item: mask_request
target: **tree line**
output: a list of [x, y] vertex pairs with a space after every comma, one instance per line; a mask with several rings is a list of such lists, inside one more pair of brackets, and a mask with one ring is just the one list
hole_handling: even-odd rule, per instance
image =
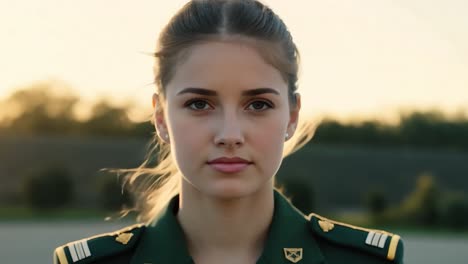
[[[87, 119], [81, 120], [76, 116], [75, 111], [80, 98], [61, 86], [58, 93], [52, 82], [41, 82], [19, 89], [1, 103], [2, 110], [11, 114], [2, 117], [0, 121], [0, 134], [29, 135], [99, 136], [110, 137], [139, 137], [148, 138], [152, 136], [154, 130], [152, 125], [149, 121], [141, 122], [132, 121], [129, 117], [130, 107], [113, 105], [105, 100], [98, 101], [91, 108], [91, 113]], [[325, 119], [317, 127], [313, 142], [317, 143], [366, 145], [379, 146], [408, 146], [437, 148], [468, 149], [468, 118], [465, 114], [457, 117], [450, 117], [438, 111], [432, 111], [420, 112], [416, 111], [411, 113], [401, 114], [399, 122], [395, 125], [376, 120], [369, 120], [360, 122], [346, 123], [331, 119]]]
[[152, 125], [148, 122], [134, 122], [129, 117], [130, 106], [122, 106], [116, 105], [104, 99], [95, 102], [91, 107], [89, 117], [82, 119], [77, 116], [76, 110], [79, 106], [80, 99], [66, 84], [60, 83], [57, 85], [56, 81], [46, 81], [37, 83], [17, 90], [2, 102], [0, 106], [6, 113], [0, 121], [0, 134], [27, 135], [77, 136], [86, 136], [93, 137], [97, 136], [110, 137], [148, 137], [152, 135]]
[[401, 115], [398, 124], [394, 125], [387, 124], [377, 121], [368, 121], [351, 124], [343, 124], [334, 120], [324, 120], [318, 127], [313, 140], [318, 143], [349, 144], [381, 146], [408, 146], [434, 148], [446, 148], [462, 150], [468, 150], [468, 119], [465, 115], [455, 118], [450, 118], [440, 112], [436, 111], [418, 112], [417, 111], [410, 113]]

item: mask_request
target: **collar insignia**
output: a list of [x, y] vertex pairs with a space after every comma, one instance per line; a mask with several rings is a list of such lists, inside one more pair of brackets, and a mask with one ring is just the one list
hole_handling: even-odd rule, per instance
[[284, 250], [285, 258], [293, 263], [296, 263], [303, 259], [303, 249], [301, 248], [284, 248]]
[[320, 221], [318, 222], [321, 228], [324, 232], [328, 232], [330, 231], [334, 228], [334, 224], [330, 222], [322, 220], [318, 220]]
[[125, 245], [130, 241], [133, 236], [133, 233], [122, 233], [118, 235], [115, 240], [120, 243]]

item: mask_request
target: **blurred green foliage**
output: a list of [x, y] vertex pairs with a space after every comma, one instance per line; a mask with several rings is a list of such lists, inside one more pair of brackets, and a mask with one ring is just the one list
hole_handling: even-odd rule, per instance
[[388, 206], [388, 202], [383, 192], [378, 190], [373, 190], [367, 194], [365, 198], [365, 202], [366, 206], [372, 217], [374, 221], [378, 221], [378, 220], [382, 215], [384, 213]]
[[86, 136], [125, 137], [149, 137], [152, 133], [154, 129], [150, 122], [146, 122], [136, 123], [131, 121], [128, 115], [129, 110], [129, 106], [116, 106], [105, 100], [101, 100], [92, 105], [90, 110], [91, 112], [87, 119], [81, 120], [77, 117], [76, 112], [80, 99], [73, 93], [71, 88], [66, 83], [55, 81], [34, 83], [15, 92], [3, 102], [1, 102], [1, 107], [9, 110], [0, 121], [0, 133], [16, 135], [35, 135]]
[[439, 222], [438, 207], [438, 202], [440, 198], [440, 193], [433, 179], [433, 176], [429, 174], [422, 174], [417, 181], [416, 187], [413, 192], [409, 194], [403, 202], [400, 209], [400, 213], [405, 221], [409, 223], [427, 226], [434, 226]]
[[73, 110], [74, 106], [78, 103], [79, 98], [72, 93], [70, 87], [63, 83], [38, 82], [28, 87], [16, 91], [3, 103], [2, 108], [8, 110], [12, 116], [7, 117], [3, 122], [6, 129], [10, 130], [15, 133], [24, 134], [64, 134], [69, 133], [76, 128], [76, 122]]
[[41, 210], [43, 209], [48, 210], [62, 208], [71, 202], [74, 197], [74, 187], [71, 175], [68, 170], [62, 167], [48, 167], [31, 174], [23, 180], [23, 189], [24, 199], [27, 205], [34, 209]]
[[132, 207], [132, 198], [129, 192], [123, 187], [122, 182], [119, 178], [115, 173], [101, 171], [97, 177], [96, 183], [97, 191], [99, 195], [98, 200], [101, 208], [107, 211], [113, 211]]
[[437, 111], [430, 111], [426, 112], [413, 112], [400, 115], [400, 122], [396, 125], [391, 125], [376, 121], [366, 121], [359, 123], [345, 124], [332, 120], [324, 120], [317, 128], [313, 141], [317, 143], [350, 144], [361, 145], [384, 146], [408, 146], [432, 148], [446, 148], [464, 150], [468, 150], [468, 119], [464, 114], [454, 118], [450, 118]]
[[441, 191], [434, 180], [434, 177], [428, 173], [423, 173], [418, 179], [415, 188], [403, 201], [399, 206], [389, 208], [382, 213], [375, 224], [395, 224], [405, 226], [432, 227], [441, 227], [455, 229], [468, 229], [468, 201], [464, 195], [459, 193], [454, 193], [450, 191]]
[[312, 186], [307, 182], [301, 179], [285, 178], [279, 185], [278, 189], [288, 197], [295, 207], [305, 214], [308, 214], [315, 211], [315, 193]]
[[468, 229], [468, 200], [466, 196], [462, 193], [449, 193], [445, 195], [440, 206], [441, 210], [442, 225], [454, 229]]

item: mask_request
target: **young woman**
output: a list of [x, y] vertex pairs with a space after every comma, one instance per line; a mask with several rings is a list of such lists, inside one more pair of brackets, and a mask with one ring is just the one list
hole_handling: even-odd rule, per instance
[[130, 174], [128, 183], [136, 187], [139, 198], [140, 220], [143, 224], [132, 226], [115, 232], [73, 242], [55, 249], [55, 263], [122, 263], [145, 264], [194, 263], [198, 264], [295, 263], [401, 263], [403, 254], [402, 243], [399, 236], [382, 231], [363, 229], [332, 221], [314, 214], [306, 217], [291, 205], [274, 187], [274, 176], [279, 168], [283, 158], [312, 137], [298, 128], [301, 98], [297, 92], [298, 64], [299, 53], [285, 24], [272, 10], [255, 0], [193, 0], [186, 4], [171, 20], [160, 35], [157, 49], [155, 71], [157, 90], [153, 97], [154, 119], [158, 143], [155, 148], [160, 159], [157, 166], [151, 168], [149, 160]]

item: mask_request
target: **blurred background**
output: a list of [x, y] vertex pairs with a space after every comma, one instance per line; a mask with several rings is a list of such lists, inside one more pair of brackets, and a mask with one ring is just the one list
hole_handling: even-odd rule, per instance
[[[277, 176], [278, 182], [297, 207], [306, 213], [315, 212], [330, 218], [401, 234], [405, 242], [405, 263], [466, 263], [468, 235], [468, 56], [468, 3], [460, 0], [328, 1], [293, 1], [265, 0], [283, 19], [289, 27], [302, 54], [302, 66], [299, 90], [303, 98], [302, 118], [318, 123], [313, 141], [285, 160]], [[133, 217], [103, 221], [106, 217], [115, 215], [122, 206], [131, 206], [132, 199], [121, 187], [117, 175], [101, 170], [105, 168], [135, 168], [143, 161], [153, 133], [152, 125], [148, 121], [151, 114], [152, 76], [152, 58], [146, 54], [153, 52], [158, 33], [169, 19], [186, 1], [110, 1], [72, 0], [12, 1], [0, 0], [0, 238], [2, 263], [50, 263], [53, 249], [64, 243], [133, 223]]]

